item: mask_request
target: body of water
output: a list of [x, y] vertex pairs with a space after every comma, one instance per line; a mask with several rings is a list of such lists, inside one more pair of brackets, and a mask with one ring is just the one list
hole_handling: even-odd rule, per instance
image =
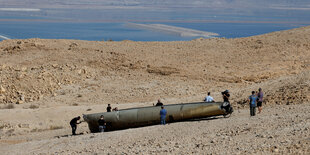
[[137, 27], [132, 27], [127, 23], [148, 24], [163, 24], [165, 25], [215, 33], [220, 35], [216, 37], [235, 38], [246, 37], [295, 28], [310, 25], [310, 9], [285, 10], [265, 8], [247, 9], [238, 8], [238, 9], [205, 8], [193, 7], [176, 8], [170, 7], [163, 7], [154, 9], [150, 8], [142, 8], [138, 9], [128, 8], [78, 9], [40, 9], [40, 11], [27, 12], [17, 11], [9, 12], [0, 10], [0, 40], [5, 38], [18, 39], [36, 38], [51, 39], [67, 39], [90, 40], [95, 41], [110, 40], [119, 41], [123, 40], [144, 41], [169, 41], [192, 40], [200, 36], [191, 37], [187, 34], [182, 36], [178, 33], [167, 33], [167, 31], [159, 31], [155, 29], [145, 29]]
[[[175, 34], [171, 34], [154, 30], [141, 29], [130, 27], [125, 23], [96, 23], [98, 22], [90, 23], [66, 22], [45, 22], [9, 21], [0, 21], [0, 35], [13, 39], [41, 38], [46, 39], [67, 39], [90, 40], [95, 41], [110, 40], [119, 41], [123, 40], [144, 41], [170, 41], [191, 40], [199, 37], [183, 37]], [[286, 24], [255, 23], [178, 23], [170, 23], [155, 23], [157, 24], [161, 24], [192, 29], [203, 31], [218, 33], [217, 37], [234, 38], [245, 37], [263, 34], [271, 32], [290, 29], [300, 27], [306, 25]], [[5, 38], [0, 38], [1, 41]]]

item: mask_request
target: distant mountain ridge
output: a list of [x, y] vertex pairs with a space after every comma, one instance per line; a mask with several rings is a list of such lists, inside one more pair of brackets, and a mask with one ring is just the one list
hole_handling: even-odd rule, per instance
[[136, 6], [143, 7], [200, 7], [209, 7], [230, 8], [234, 8], [238, 7], [245, 8], [259, 8], [278, 7], [282, 7], [286, 8], [289, 7], [296, 8], [300, 7], [305, 8], [310, 8], [310, 2], [307, 0], [262, 0], [258, 1], [254, 0], [194, 0], [190, 1], [184, 0], [102, 0], [91, 0], [93, 1], [85, 0], [69, 0], [65, 1], [61, 0], [9, 0], [11, 1], [5, 0], [0, 0], [0, 7], [19, 7], [52, 8], [74, 8], [79, 7], [83, 8], [91, 6], [95, 8], [101, 7], [114, 6], [121, 6], [132, 7]]

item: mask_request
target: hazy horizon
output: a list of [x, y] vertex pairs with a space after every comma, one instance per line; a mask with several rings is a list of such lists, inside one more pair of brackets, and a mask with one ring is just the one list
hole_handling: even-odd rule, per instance
[[[205, 21], [209, 20], [232, 21], [242, 21], [277, 22], [288, 22], [309, 23], [310, 19], [308, 14], [305, 13], [310, 11], [310, 2], [306, 0], [262, 0], [258, 1], [252, 0], [195, 0], [191, 1], [179, 0], [112, 0], [94, 0], [90, 1], [86, 0], [68, 0], [64, 1], [60, 0], [0, 0], [1, 21], [6, 19], [2, 16], [11, 16], [18, 15], [27, 16], [31, 19], [42, 18], [53, 18], [53, 20], [90, 21], [88, 20], [99, 21], [131, 21], [136, 20], [140, 21], [161, 20], [176, 21], [184, 19], [185, 20], [198, 20]], [[225, 16], [232, 17], [226, 20]], [[258, 19], [249, 19], [254, 16]], [[187, 13], [191, 16], [184, 17]], [[274, 18], [279, 18], [278, 20], [274, 21]], [[18, 7], [22, 10], [17, 10]], [[180, 18], [177, 16], [183, 16]]]

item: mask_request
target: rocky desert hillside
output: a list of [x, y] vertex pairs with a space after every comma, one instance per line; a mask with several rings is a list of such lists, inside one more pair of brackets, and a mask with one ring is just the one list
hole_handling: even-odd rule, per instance
[[[308, 91], [302, 75], [307, 73], [310, 67], [309, 52], [310, 46], [310, 27], [245, 38], [235, 39], [216, 38], [212, 39], [200, 39], [184, 42], [134, 42], [130, 41], [114, 42], [83, 41], [75, 40], [49, 40], [39, 39], [17, 40], [8, 40], [0, 42], [0, 63], [1, 89], [0, 104], [14, 103], [25, 103], [39, 100], [45, 97], [56, 97], [62, 95], [69, 95], [73, 97], [73, 101], [64, 101], [82, 104], [123, 103], [153, 101], [160, 97], [171, 98], [184, 98], [204, 95], [208, 91], [216, 93], [226, 89], [237, 90], [248, 88], [252, 86], [262, 87], [274, 94], [268, 98], [271, 103], [277, 98], [277, 102], [281, 102], [281, 91]], [[298, 79], [290, 82], [284, 79], [277, 85], [278, 89], [270, 88], [268, 82], [290, 76]], [[233, 95], [233, 100], [240, 102], [248, 94], [247, 90]], [[309, 97], [302, 93], [290, 97], [303, 100]]]
[[[213, 132], [215, 137], [217, 133], [234, 134], [239, 126], [246, 134], [237, 137], [237, 141], [244, 142], [251, 141], [247, 138], [254, 131], [258, 137], [269, 139], [270, 133], [273, 137], [266, 141], [261, 140], [256, 145], [266, 143], [271, 145], [266, 148], [257, 152], [292, 153], [285, 147], [279, 144], [282, 139], [294, 131], [299, 137], [293, 137], [288, 143], [291, 148], [296, 143], [309, 142], [301, 139], [308, 133], [309, 125], [300, 116], [306, 117], [306, 110], [298, 112], [299, 105], [306, 104], [309, 110], [310, 88], [310, 27], [301, 28], [245, 38], [229, 39], [222, 38], [200, 39], [189, 41], [165, 42], [136, 42], [127, 40], [119, 42], [107, 41], [56, 40], [37, 39], [17, 40], [7, 40], [0, 42], [0, 141], [3, 146], [0, 150], [9, 151], [29, 148], [33, 148], [33, 153], [86, 153], [89, 144], [81, 143], [82, 147], [73, 152], [69, 150], [62, 152], [62, 146], [55, 151], [52, 147], [36, 152], [34, 147], [43, 142], [53, 146], [60, 141], [66, 144], [66, 138], [77, 143], [87, 139], [96, 144], [91, 152], [98, 152], [100, 139], [87, 136], [77, 138], [68, 136], [71, 130], [67, 123], [74, 117], [83, 113], [102, 112], [109, 103], [120, 108], [152, 105], [160, 97], [165, 104], [183, 103], [202, 100], [209, 90], [216, 101], [221, 101], [221, 91], [230, 90], [232, 102], [237, 112], [228, 120], [214, 120], [215, 122], [204, 121], [202, 123], [191, 122], [176, 124], [168, 128], [166, 141], [180, 141], [179, 137], [170, 137], [174, 130], [181, 127], [184, 132], [192, 133], [192, 128], [200, 128], [196, 136], [203, 137], [204, 130], [198, 126], [214, 125], [220, 128], [218, 132], [213, 126], [207, 130]], [[258, 129], [260, 125], [248, 119], [243, 119], [246, 115], [247, 98], [252, 90], [256, 90], [261, 87], [265, 93], [265, 102], [270, 112], [262, 115], [262, 120], [255, 118], [256, 122], [269, 122], [262, 129]], [[143, 143], [152, 139], [143, 137], [148, 134], [146, 129], [135, 129], [124, 132], [114, 132], [122, 135], [127, 133], [136, 135], [135, 144], [146, 149], [153, 145]], [[131, 144], [117, 135], [118, 139], [111, 140], [115, 145], [105, 147], [114, 147], [117, 143], [134, 153], [140, 153], [131, 150], [137, 145]], [[214, 153], [220, 151], [220, 144], [216, 143], [220, 140], [206, 142], [198, 137], [198, 147], [208, 144], [207, 148], [215, 144]], [[233, 119], [236, 123], [233, 128], [226, 131], [226, 126], [218, 126], [214, 124], [231, 122]], [[281, 114], [274, 110], [280, 106], [287, 110], [294, 109], [290, 115]], [[155, 142], [160, 141], [161, 132], [153, 126], [148, 129], [154, 130]], [[193, 136], [184, 136], [185, 141], [189, 143], [197, 142]], [[280, 132], [279, 139], [275, 138], [276, 130], [288, 126], [287, 130]], [[238, 153], [247, 153], [253, 147], [239, 148]], [[85, 134], [89, 131], [85, 123], [78, 129]], [[172, 151], [171, 153], [191, 153], [191, 148], [187, 150]], [[301, 153], [309, 152], [309, 147], [302, 145]], [[253, 130], [241, 127], [253, 125], [258, 127]], [[119, 149], [111, 148], [110, 151], [102, 153], [113, 153]], [[168, 151], [151, 152], [146, 153], [164, 153]], [[284, 121], [269, 120], [268, 117]], [[296, 123], [287, 124], [288, 120]], [[108, 137], [114, 137], [109, 132]], [[166, 145], [181, 145], [170, 143]], [[237, 144], [228, 143], [232, 146]], [[273, 143], [277, 144], [275, 149]]]

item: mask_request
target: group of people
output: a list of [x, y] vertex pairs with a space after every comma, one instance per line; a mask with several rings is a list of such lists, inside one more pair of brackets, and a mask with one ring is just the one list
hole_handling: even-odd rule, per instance
[[[264, 95], [261, 88], [260, 89], [259, 87], [258, 92], [252, 91], [252, 95], [249, 96], [250, 111], [250, 115], [253, 116], [255, 116], [256, 111], [256, 107], [257, 107], [259, 112], [257, 113], [261, 113], [262, 109], [263, 95]], [[160, 117], [160, 124], [165, 125], [166, 123], [166, 119], [167, 111], [164, 107], [164, 105], [159, 98], [155, 106], [161, 106], [161, 109], [159, 113]], [[76, 136], [76, 132], [77, 124], [79, 124], [82, 122], [79, 122], [80, 118], [80, 116], [73, 118], [70, 122], [70, 123], [72, 130], [72, 134]], [[104, 132], [104, 131], [106, 128], [106, 122], [103, 115], [101, 115], [99, 121], [98, 119], [99, 132]], [[222, 92], [223, 101], [229, 103], [230, 94], [228, 90], [226, 90]], [[210, 92], [208, 92], [208, 96], [205, 97], [204, 101], [207, 102], [215, 102]], [[107, 109], [106, 107], [107, 112], [116, 111], [118, 111], [118, 109], [116, 106], [113, 110], [110, 104], [108, 104]]]
[[118, 111], [118, 108], [116, 107], [112, 109], [111, 105], [109, 103], [106, 109], [108, 111], [106, 112], [111, 112], [111, 110], [114, 111]]
[[[258, 113], [261, 113], [262, 109], [263, 97], [264, 96], [263, 92], [261, 88], [260, 89], [259, 87], [258, 92], [252, 91], [252, 93], [249, 97], [250, 112], [250, 116], [255, 116], [256, 114], [256, 108], [258, 108]], [[224, 90], [226, 91], [222, 92], [223, 100], [224, 102], [228, 102], [229, 104], [229, 99], [230, 95], [228, 90]], [[211, 98], [211, 94], [209, 91], [208, 94], [205, 98], [204, 101], [207, 102], [215, 102], [213, 98], [212, 96]]]
[[[223, 108], [227, 114], [231, 114], [233, 111], [232, 107], [231, 106], [229, 101], [230, 95], [229, 90], [224, 90], [226, 91], [221, 92], [223, 98], [223, 102], [224, 102], [222, 106], [221, 105], [222, 110]], [[205, 97], [204, 102], [215, 102], [215, 100], [214, 100], [212, 96], [211, 98], [211, 93], [209, 92], [208, 91], [208, 96]]]
[[[81, 117], [79, 116], [74, 118], [70, 121], [70, 125], [72, 129], [72, 135], [76, 135], [77, 124], [79, 124], [82, 122], [80, 121], [79, 121]], [[98, 119], [99, 130], [98, 128], [99, 132], [104, 132], [104, 131], [106, 127], [106, 120], [105, 122], [104, 117], [105, 116], [101, 115], [99, 121]]]
[[[223, 97], [223, 101], [226, 102], [230, 103], [229, 102], [229, 99], [230, 95], [229, 90], [224, 90], [226, 91], [221, 92]], [[211, 95], [210, 91], [209, 93], [208, 91], [208, 95], [205, 97], [204, 102], [215, 102], [215, 101]]]
[[[159, 98], [155, 106], [161, 106], [161, 109], [159, 114], [160, 116], [160, 122], [163, 126], [164, 125], [166, 124], [165, 119], [166, 121], [167, 110], [165, 109], [163, 104]], [[72, 135], [76, 135], [77, 124], [79, 124], [82, 122], [80, 121], [79, 121], [81, 117], [79, 116], [74, 118], [70, 121], [70, 125], [72, 129]], [[106, 122], [103, 115], [101, 115], [98, 121], [98, 131], [100, 132], [104, 132], [106, 128], [107, 123]], [[106, 112], [117, 111], [118, 111], [118, 108], [116, 107], [112, 109], [111, 105], [109, 103], [106, 109], [108, 111]]]
[[258, 109], [258, 113], [261, 113], [262, 109], [263, 96], [264, 96], [263, 92], [261, 88], [260, 89], [259, 87], [258, 92], [252, 91], [252, 95], [249, 96], [250, 110], [250, 116], [255, 116], [256, 110], [256, 106]]

